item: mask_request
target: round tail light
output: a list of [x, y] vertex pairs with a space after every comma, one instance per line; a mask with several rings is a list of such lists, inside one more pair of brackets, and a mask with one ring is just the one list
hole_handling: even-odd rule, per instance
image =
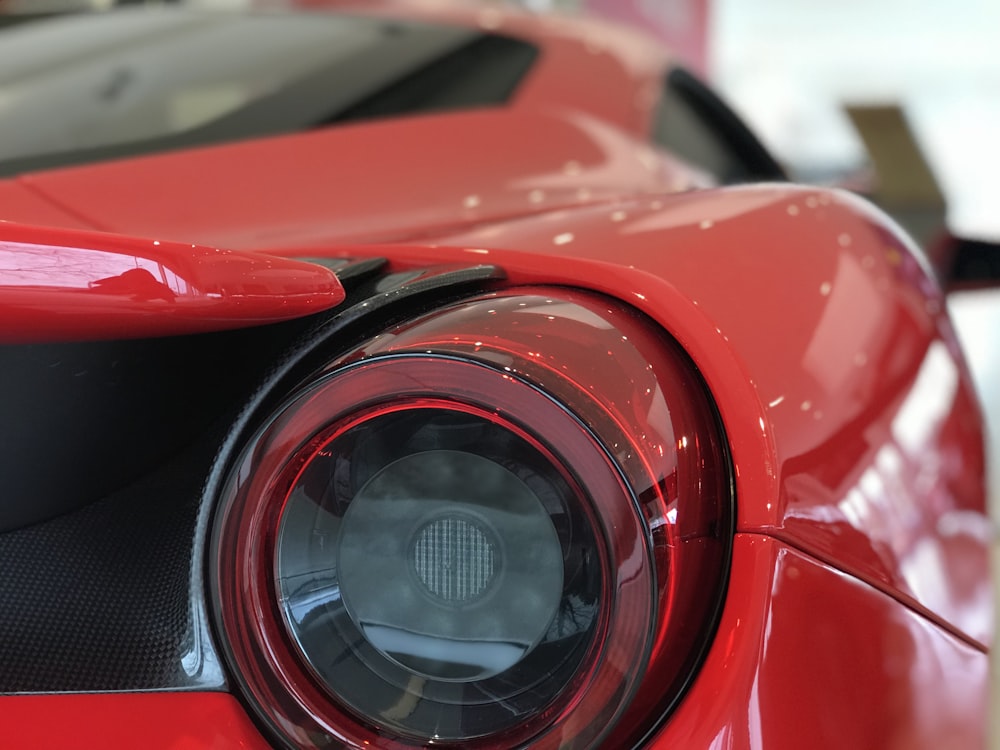
[[226, 651], [258, 717], [284, 742], [295, 748], [372, 747], [593, 748], [613, 731], [616, 746], [645, 732], [678, 696], [704, 647], [723, 588], [732, 508], [728, 469], [712, 409], [687, 360], [664, 335], [622, 306], [579, 292], [530, 290], [461, 302], [374, 338], [305, 379], [261, 425], [232, 463], [220, 497], [212, 549], [213, 588]]

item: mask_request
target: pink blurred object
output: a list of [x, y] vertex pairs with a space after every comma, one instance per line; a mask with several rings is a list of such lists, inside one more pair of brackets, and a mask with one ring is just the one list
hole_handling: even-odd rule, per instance
[[684, 61], [687, 67], [703, 76], [708, 72], [708, 47], [709, 5], [708, 0], [585, 0], [584, 8], [594, 14], [637, 26], [651, 33], [664, 42]]

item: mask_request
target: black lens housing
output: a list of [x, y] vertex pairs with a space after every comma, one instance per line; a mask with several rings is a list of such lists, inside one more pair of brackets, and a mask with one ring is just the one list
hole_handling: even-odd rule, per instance
[[[421, 400], [376, 407], [319, 437], [289, 491], [282, 510], [276, 556], [277, 591], [289, 635], [330, 697], [363, 716], [376, 716], [399, 735], [451, 740], [501, 733], [552, 703], [580, 667], [598, 627], [602, 583], [597, 562], [602, 545], [584, 508], [590, 503], [556, 457], [531, 437], [461, 404]], [[430, 523], [447, 525], [451, 518], [460, 518], [493, 542], [499, 567], [485, 588], [457, 604], [425, 590], [409, 557]], [[395, 470], [389, 496], [371, 500], [372, 488]], [[446, 659], [448, 653], [468, 653], [496, 663], [464, 664]], [[404, 659], [383, 647], [389, 640], [415, 645]], [[386, 613], [368, 627], [359, 612]], [[479, 635], [450, 637], [445, 628]], [[420, 659], [420, 650], [434, 654]]]

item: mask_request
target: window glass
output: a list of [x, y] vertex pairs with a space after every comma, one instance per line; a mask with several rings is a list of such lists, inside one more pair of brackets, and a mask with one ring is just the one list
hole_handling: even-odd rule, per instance
[[175, 8], [139, 9], [100, 14], [51, 17], [0, 28], [0, 172], [7, 173], [304, 129], [356, 119], [462, 107], [498, 105], [506, 101], [535, 58], [535, 49], [524, 42], [467, 29], [324, 13], [209, 13]]

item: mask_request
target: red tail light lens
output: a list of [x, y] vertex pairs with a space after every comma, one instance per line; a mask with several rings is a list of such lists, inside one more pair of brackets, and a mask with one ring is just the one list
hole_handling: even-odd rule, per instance
[[229, 656], [261, 719], [294, 747], [487, 747], [592, 748], [618, 723], [614, 738], [631, 741], [677, 697], [706, 640], [723, 585], [732, 509], [728, 470], [711, 407], [686, 358], [654, 328], [619, 305], [586, 294], [540, 290], [485, 297], [455, 305], [377, 337], [310, 378], [264, 423], [237, 460], [223, 489], [213, 549], [213, 583]]

